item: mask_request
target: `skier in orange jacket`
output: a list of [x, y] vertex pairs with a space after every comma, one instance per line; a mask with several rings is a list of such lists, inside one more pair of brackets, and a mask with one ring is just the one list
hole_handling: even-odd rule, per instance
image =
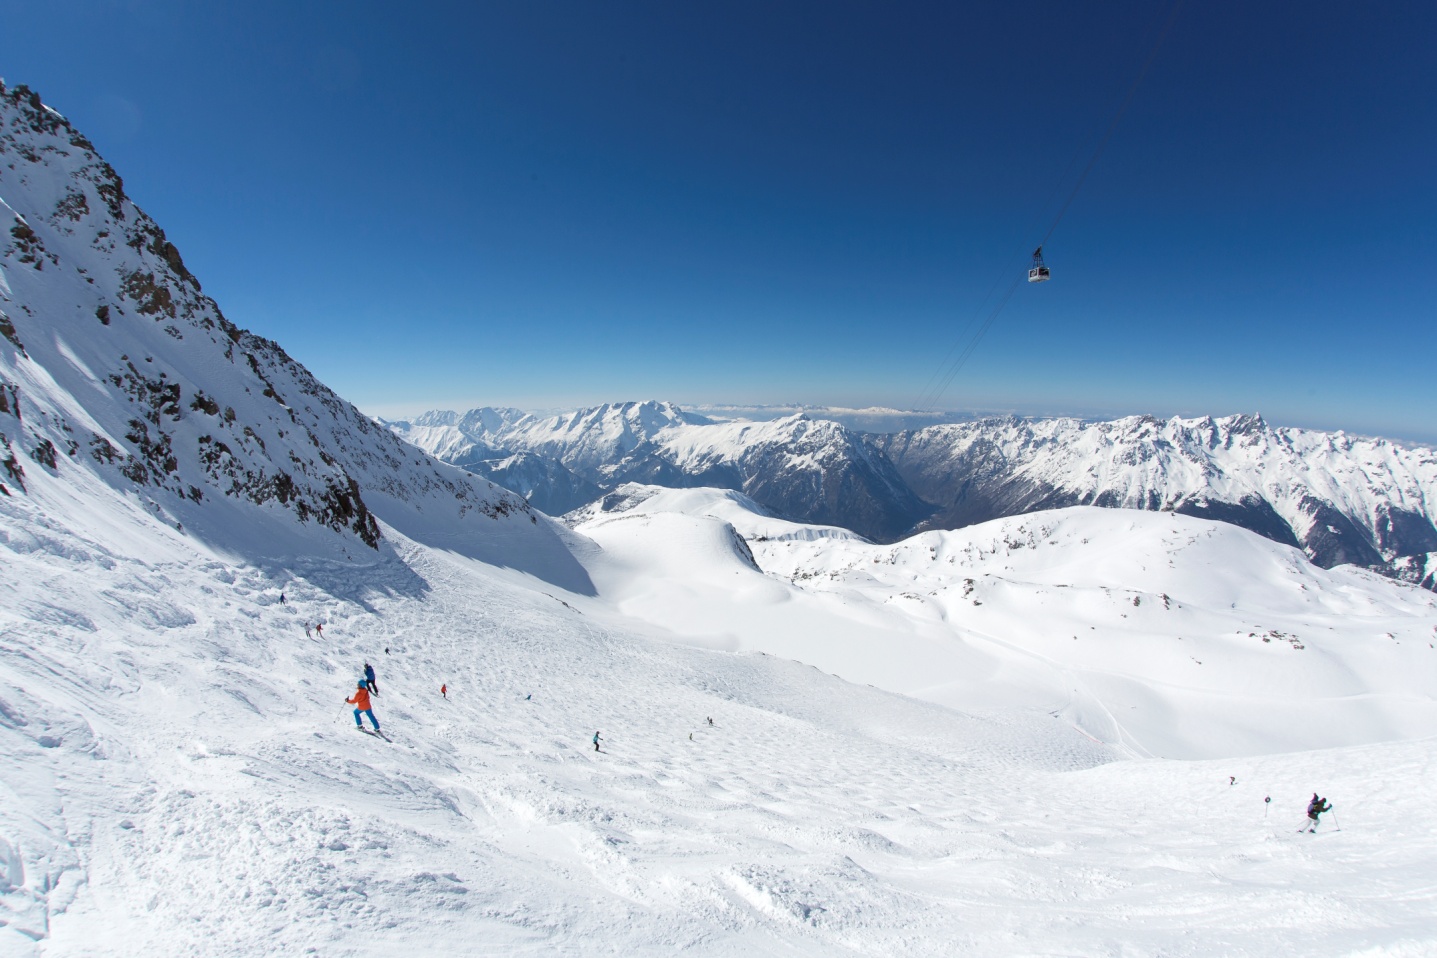
[[354, 714], [356, 726], [362, 729], [361, 713], [367, 715], [375, 731], [379, 731], [380, 726], [372, 711], [369, 692], [366, 683], [361, 679], [353, 696], [345, 700], [347, 704], [355, 705]]

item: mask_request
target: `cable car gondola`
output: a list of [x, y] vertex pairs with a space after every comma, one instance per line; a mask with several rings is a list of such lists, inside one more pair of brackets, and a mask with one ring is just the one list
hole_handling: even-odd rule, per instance
[[1028, 282], [1033, 283], [1048, 281], [1050, 278], [1050, 270], [1044, 263], [1042, 256], [1042, 248], [1040, 245], [1033, 253], [1032, 265], [1028, 272]]

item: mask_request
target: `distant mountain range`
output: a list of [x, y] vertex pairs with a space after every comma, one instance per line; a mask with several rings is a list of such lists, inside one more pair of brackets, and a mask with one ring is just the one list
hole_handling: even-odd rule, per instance
[[648, 401], [604, 405], [558, 416], [538, 417], [510, 409], [476, 409], [463, 414], [433, 411], [411, 421], [388, 423], [397, 433], [433, 455], [503, 484], [514, 472], [513, 456], [528, 453], [523, 479], [532, 503], [545, 512], [561, 515], [626, 482], [683, 488], [709, 486], [740, 491], [780, 514], [815, 523], [844, 526], [872, 539], [896, 539], [933, 511], [911, 491], [887, 455], [866, 436], [834, 422], [797, 415], [764, 422], [720, 422], [685, 411], [671, 403]]
[[1074, 505], [1169, 511], [1232, 523], [1303, 551], [1320, 567], [1351, 563], [1435, 589], [1437, 581], [1437, 452], [1382, 440], [1270, 425], [1258, 416], [1162, 420], [1141, 415], [1108, 422], [1002, 417], [886, 433], [868, 433], [802, 413], [761, 422], [717, 420], [659, 401], [607, 404], [560, 415], [537, 416], [514, 409], [476, 409], [462, 414], [440, 410], [388, 426], [425, 451], [520, 492], [542, 511], [560, 515], [629, 481], [676, 488], [709, 486], [740, 491], [779, 516], [802, 522], [842, 526], [876, 541], [892, 541], [926, 529], [958, 528], [997, 518]]

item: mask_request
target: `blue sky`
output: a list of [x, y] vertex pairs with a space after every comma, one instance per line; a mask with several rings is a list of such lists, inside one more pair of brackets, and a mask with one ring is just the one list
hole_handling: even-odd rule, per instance
[[[700, 402], [912, 405], [1015, 254], [1019, 270], [1102, 135], [1167, 17], [1167, 1], [1008, 4], [817, 2], [219, 3], [178, 0], [5, 0], [0, 76], [30, 85], [89, 134], [234, 322], [276, 339], [345, 397], [380, 415], [485, 404], [551, 407], [648, 397]], [[943, 408], [1091, 415], [1263, 412], [1270, 421], [1437, 441], [1437, 95], [1437, 4], [1187, 2], [1102, 156], [1046, 247], [1052, 282], [1020, 289], [941, 400]]]

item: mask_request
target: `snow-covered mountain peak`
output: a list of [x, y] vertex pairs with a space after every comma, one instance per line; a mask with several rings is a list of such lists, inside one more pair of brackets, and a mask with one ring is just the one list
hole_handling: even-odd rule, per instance
[[615, 403], [556, 416], [513, 419], [497, 428], [395, 426], [406, 438], [448, 461], [469, 465], [523, 450], [550, 460], [565, 505], [588, 482], [594, 496], [628, 481], [674, 487], [716, 486], [739, 490], [786, 519], [846, 526], [870, 538], [890, 540], [928, 528], [955, 528], [997, 517], [1079, 504], [1178, 512], [1234, 523], [1280, 543], [1301, 546], [1318, 565], [1355, 564], [1437, 588], [1437, 561], [1437, 453], [1384, 440], [1273, 426], [1256, 413], [1183, 418], [1136, 415], [1099, 423], [1072, 418], [1032, 419], [1008, 415], [889, 434], [861, 433], [799, 408], [776, 418], [695, 422], [671, 403]]
[[1390, 441], [1268, 425], [1258, 414], [1184, 419], [1137, 416], [1110, 421], [995, 419], [942, 425], [875, 439], [916, 493], [939, 508], [927, 525], [952, 528], [990, 517], [1078, 504], [1184, 512], [1236, 523], [1282, 543], [1302, 546], [1312, 560], [1326, 567], [1348, 563], [1387, 570], [1408, 577], [1437, 547], [1437, 454], [1426, 448], [1406, 448]]
[[353, 548], [378, 548], [385, 522], [422, 541], [465, 538], [468, 552], [551, 573], [577, 585], [583, 575], [556, 537], [562, 533], [539, 519], [523, 499], [418, 452], [333, 393], [273, 342], [228, 322], [158, 225], [127, 197], [121, 179], [72, 125], [24, 87], [0, 91], [0, 281], [0, 395], [0, 460], [10, 461], [2, 481], [11, 493], [57, 494], [91, 474], [119, 495], [138, 497], [153, 514], [217, 546], [252, 555], [282, 554], [296, 547], [341, 555]]

